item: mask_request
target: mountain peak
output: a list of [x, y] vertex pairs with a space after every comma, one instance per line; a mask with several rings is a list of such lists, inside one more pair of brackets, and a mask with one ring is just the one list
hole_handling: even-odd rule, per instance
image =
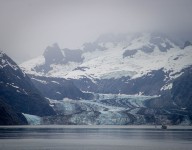
[[184, 48], [189, 47], [187, 46], [192, 46], [192, 43], [190, 41], [186, 41], [184, 44]]
[[[189, 59], [188, 51], [181, 51], [181, 49], [170, 37], [165, 34], [159, 33], [150, 33], [122, 34], [122, 36], [119, 34], [110, 34], [102, 36], [97, 40], [91, 43], [84, 44], [82, 49], [60, 49], [58, 45], [56, 44], [47, 48], [42, 59], [42, 64], [40, 60], [24, 64], [23, 66], [29, 74], [33, 74], [62, 77], [65, 78], [81, 78], [86, 76], [93, 78], [119, 78], [123, 76], [128, 76], [133, 78], [137, 78], [144, 75], [153, 70], [158, 70], [162, 68], [167, 68], [164, 70], [169, 70], [177, 72], [181, 71], [182, 68], [191, 64], [191, 62]], [[185, 64], [181, 62], [185, 59]], [[177, 64], [181, 61], [180, 65]]]
[[14, 70], [18, 70], [19, 68], [17, 64], [8, 56], [2, 51], [0, 53], [0, 68], [9, 67]]
[[4, 56], [5, 54], [1, 49], [0, 52], [0, 58]]
[[177, 46], [176, 45], [171, 38], [170, 38], [165, 34], [158, 33], [154, 32], [156, 33], [141, 33], [136, 35], [128, 42], [126, 47], [124, 49], [128, 50], [141, 51], [147, 53], [151, 53], [156, 49], [157, 49], [162, 52], [166, 52], [172, 48]]
[[44, 57], [47, 64], [58, 63], [60, 63], [63, 59], [64, 58], [63, 53], [62, 53], [60, 48], [57, 43], [55, 43], [51, 46], [48, 46], [45, 50], [43, 54]]

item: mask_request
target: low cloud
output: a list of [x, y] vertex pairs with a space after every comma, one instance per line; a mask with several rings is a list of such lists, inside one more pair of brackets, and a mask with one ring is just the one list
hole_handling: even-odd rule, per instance
[[146, 31], [151, 31], [156, 30], [175, 33], [181, 33], [185, 36], [191, 33], [192, 22], [191, 18], [192, 10], [192, 0], [144, 0], [102, 0], [45, 0], [0, 0], [0, 49], [4, 51], [19, 63], [26, 60], [41, 54], [47, 45], [57, 42], [62, 48], [66, 47], [77, 48], [81, 46], [84, 42], [93, 40], [102, 33], [111, 32], [123, 32]]

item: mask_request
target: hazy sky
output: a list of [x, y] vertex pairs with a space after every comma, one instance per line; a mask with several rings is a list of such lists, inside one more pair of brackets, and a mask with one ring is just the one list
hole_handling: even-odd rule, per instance
[[61, 48], [78, 48], [85, 42], [92, 41], [100, 35], [100, 34], [108, 32], [129, 32], [147, 30], [159, 30], [173, 32], [192, 33], [192, 0], [0, 0], [0, 50], [4, 51], [18, 63], [19, 63], [42, 54], [44, 50], [47, 46], [57, 42]]

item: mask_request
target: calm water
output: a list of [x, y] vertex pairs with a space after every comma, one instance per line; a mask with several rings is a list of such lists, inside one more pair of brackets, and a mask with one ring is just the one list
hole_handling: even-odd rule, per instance
[[171, 128], [171, 127], [167, 130], [156, 129], [153, 127], [143, 127], [133, 126], [129, 127], [113, 126], [75, 126], [38, 126], [34, 127], [30, 126], [26, 126], [22, 127], [0, 127], [0, 150], [191, 150], [192, 146], [192, 130], [190, 127], [187, 129], [177, 128]]

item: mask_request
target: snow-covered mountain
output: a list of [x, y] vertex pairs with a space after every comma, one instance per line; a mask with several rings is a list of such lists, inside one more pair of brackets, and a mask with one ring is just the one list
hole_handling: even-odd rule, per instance
[[57, 44], [47, 47], [43, 55], [19, 65], [26, 73], [37, 76], [56, 77], [68, 79], [73, 81], [77, 87], [84, 91], [87, 91], [103, 93], [113, 93], [136, 94], [159, 95], [161, 92], [172, 88], [172, 81], [181, 75], [185, 69], [192, 65], [192, 60], [191, 62], [192, 55], [191, 51], [192, 47], [189, 41], [182, 46], [166, 35], [157, 33], [144, 33], [140, 34], [135, 34], [105, 35], [100, 37], [94, 42], [90, 43], [86, 43], [79, 49], [74, 50], [68, 49], [61, 49]]
[[[159, 124], [163, 123], [172, 124], [191, 124], [191, 85], [190, 81], [192, 64], [192, 46], [190, 42], [178, 41], [163, 34], [155, 33], [139, 33], [137, 34], [118, 34], [120, 35], [109, 34], [101, 36], [95, 41], [91, 43], [85, 43], [80, 49], [61, 49], [57, 44], [47, 47], [42, 56], [28, 61], [19, 66], [30, 76], [32, 81], [36, 86], [50, 102], [57, 115], [55, 116], [39, 118], [41, 124], [120, 124]], [[184, 88], [182, 91], [180, 85]]]

